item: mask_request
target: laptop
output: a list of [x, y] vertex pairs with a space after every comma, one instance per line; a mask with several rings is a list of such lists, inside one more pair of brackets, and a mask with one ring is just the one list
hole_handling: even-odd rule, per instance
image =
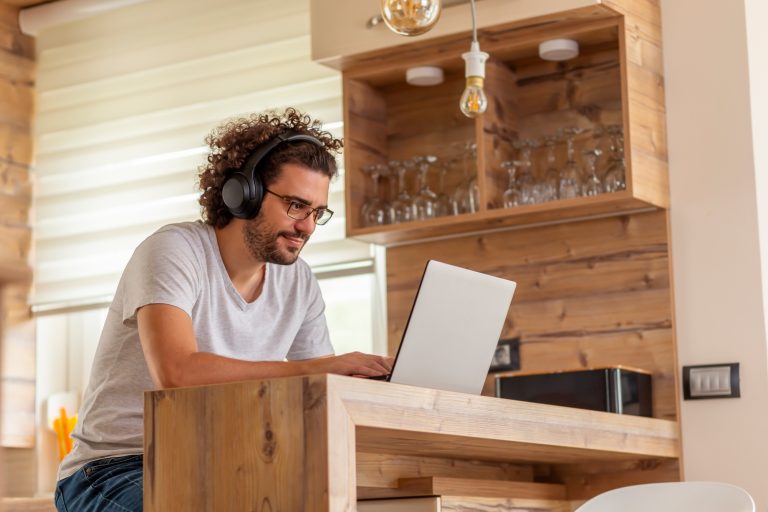
[[443, 390], [477, 394], [481, 393], [516, 287], [516, 282], [431, 260], [427, 264], [390, 374], [378, 380]]

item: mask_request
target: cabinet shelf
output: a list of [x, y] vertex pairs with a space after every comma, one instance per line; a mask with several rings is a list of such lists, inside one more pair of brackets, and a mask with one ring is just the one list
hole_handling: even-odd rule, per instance
[[[519, 22], [488, 27], [479, 31], [480, 47], [491, 55], [486, 68], [485, 87], [489, 102], [487, 113], [476, 119], [465, 119], [457, 107], [464, 84], [462, 54], [468, 47], [470, 32], [399, 46], [396, 53], [379, 51], [354, 57], [343, 71], [344, 100], [347, 236], [386, 245], [519, 226], [570, 221], [668, 207], [668, 200], [663, 95], [659, 48], [649, 41], [642, 23], [627, 23], [624, 13], [602, 4], [538, 19], [526, 25]], [[570, 126], [583, 130], [574, 140], [577, 152], [599, 147], [607, 154], [607, 138], [597, 138], [596, 133], [613, 124], [622, 127], [626, 190], [502, 209], [502, 196], [509, 180], [500, 163], [520, 157], [512, 142], [523, 139], [543, 140]], [[458, 146], [474, 144], [477, 154], [461, 172], [454, 170], [445, 174], [445, 191], [449, 194], [472, 176], [477, 186], [479, 203], [475, 212], [418, 221], [368, 226], [360, 211], [372, 195], [373, 183], [365, 167], [431, 154], [445, 161], [456, 157]], [[538, 57], [538, 43], [554, 37], [566, 37], [579, 41], [580, 56], [565, 62], [545, 62]], [[445, 82], [435, 87], [414, 87], [405, 83], [405, 70], [416, 65], [436, 65], [444, 68]], [[547, 162], [544, 146], [533, 149], [530, 160], [540, 176]], [[565, 163], [565, 143], [557, 143], [558, 168]], [[379, 197], [391, 201], [396, 193], [380, 186]], [[431, 191], [440, 189], [436, 172], [428, 180]], [[415, 177], [407, 186], [413, 195]], [[381, 186], [395, 179], [391, 175]]]
[[355, 228], [348, 232], [348, 236], [364, 241], [388, 246], [471, 233], [477, 233], [517, 227], [528, 227], [642, 212], [651, 211], [658, 208], [634, 197], [626, 191], [590, 197], [581, 197], [538, 204], [520, 206], [508, 209], [500, 208], [473, 213], [449, 216], [390, 225]]

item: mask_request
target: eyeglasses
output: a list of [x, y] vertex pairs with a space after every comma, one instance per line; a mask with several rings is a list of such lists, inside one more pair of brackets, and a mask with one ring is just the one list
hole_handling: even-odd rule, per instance
[[279, 198], [284, 202], [288, 204], [286, 212], [289, 217], [295, 220], [303, 220], [312, 215], [314, 216], [314, 220], [317, 225], [324, 225], [330, 220], [334, 213], [332, 210], [325, 208], [314, 208], [293, 198], [280, 195], [275, 193], [270, 190], [265, 188], [266, 192]]

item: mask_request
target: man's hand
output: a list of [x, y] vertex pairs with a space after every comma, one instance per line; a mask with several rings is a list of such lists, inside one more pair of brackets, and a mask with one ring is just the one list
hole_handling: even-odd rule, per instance
[[314, 359], [305, 362], [311, 366], [311, 373], [331, 373], [345, 375], [361, 376], [365, 377], [374, 376], [385, 375], [391, 372], [393, 361], [392, 357], [374, 355], [357, 352], [353, 352], [341, 355]]

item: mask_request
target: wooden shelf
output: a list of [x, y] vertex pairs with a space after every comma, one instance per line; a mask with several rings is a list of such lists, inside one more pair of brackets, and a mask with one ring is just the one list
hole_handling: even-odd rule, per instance
[[[461, 116], [457, 102], [464, 86], [462, 53], [468, 49], [469, 32], [398, 46], [397, 52], [381, 50], [347, 59], [343, 71], [345, 138], [347, 142], [345, 157], [347, 232], [350, 237], [386, 245], [513, 227], [564, 222], [668, 207], [663, 94], [660, 65], [654, 58], [660, 56], [647, 21], [637, 22], [632, 13], [610, 1], [611, 6], [595, 5], [538, 18], [526, 24], [520, 21], [483, 28], [479, 33], [481, 48], [492, 55], [487, 65], [485, 89], [490, 102], [486, 114], [473, 120]], [[508, 177], [499, 164], [519, 156], [511, 143], [518, 139], [539, 139], [556, 134], [559, 129], [571, 126], [586, 130], [574, 139], [577, 153], [607, 141], [593, 137], [597, 129], [610, 125], [623, 127], [626, 191], [510, 208], [500, 208]], [[474, 175], [479, 192], [478, 211], [428, 220], [367, 227], [360, 213], [364, 201], [372, 195], [372, 180], [363, 170], [365, 166], [430, 154], [446, 160], [456, 155], [458, 145], [474, 142], [478, 155], [463, 174], [452, 170], [446, 175], [445, 191], [451, 191]], [[580, 42], [580, 56], [566, 62], [545, 62], [537, 56], [539, 42], [554, 37], [568, 37]], [[406, 85], [405, 70], [416, 65], [438, 65], [446, 71], [444, 84], [423, 88]], [[545, 147], [532, 150], [531, 160], [539, 175], [545, 166]], [[379, 197], [392, 201], [394, 194], [387, 188], [392, 177], [380, 181]], [[558, 167], [564, 165], [565, 144], [558, 144]], [[430, 189], [439, 190], [436, 172], [430, 178]]]
[[527, 227], [550, 224], [653, 210], [657, 207], [632, 197], [627, 191], [591, 197], [582, 197], [548, 203], [520, 206], [513, 209], [495, 209], [469, 214], [458, 215], [400, 224], [361, 228], [348, 228], [348, 236], [365, 241], [390, 246], [416, 241], [422, 241], [436, 238], [518, 227]]

